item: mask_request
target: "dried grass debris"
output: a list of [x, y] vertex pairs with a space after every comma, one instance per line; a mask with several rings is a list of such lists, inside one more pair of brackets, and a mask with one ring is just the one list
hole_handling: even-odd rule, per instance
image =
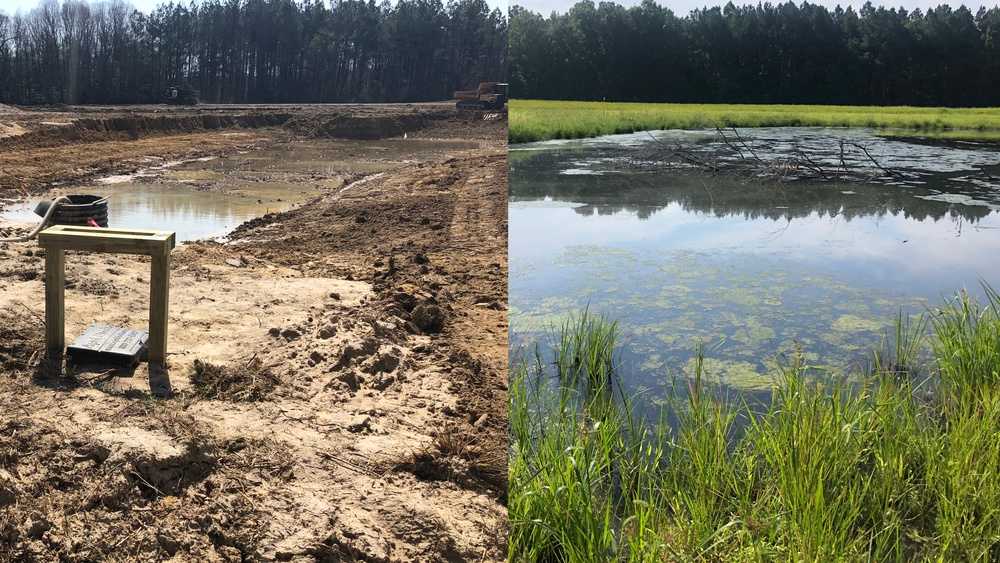
[[197, 396], [207, 399], [217, 399], [235, 402], [255, 402], [265, 400], [281, 381], [255, 354], [251, 359], [223, 366], [201, 361], [196, 358], [190, 380]]

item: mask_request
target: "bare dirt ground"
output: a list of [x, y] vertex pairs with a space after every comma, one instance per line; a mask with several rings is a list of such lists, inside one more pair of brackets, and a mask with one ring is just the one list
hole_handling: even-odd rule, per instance
[[[43, 262], [37, 242], [0, 244], [0, 561], [500, 561], [506, 559], [507, 495], [506, 388], [507, 215], [506, 115], [459, 114], [444, 103], [408, 106], [373, 106], [60, 108], [38, 111], [0, 106], [0, 201], [113, 175], [141, 171], [151, 163], [264, 147], [293, 138], [378, 138], [398, 136], [486, 140], [484, 148], [439, 161], [416, 162], [383, 173], [352, 177], [292, 212], [267, 215], [238, 227], [226, 244], [202, 242], [183, 244], [172, 254], [168, 367], [114, 367], [45, 356]], [[67, 340], [94, 324], [146, 328], [150, 263], [145, 257], [67, 252]], [[1, 237], [24, 232], [27, 226], [0, 223]]]

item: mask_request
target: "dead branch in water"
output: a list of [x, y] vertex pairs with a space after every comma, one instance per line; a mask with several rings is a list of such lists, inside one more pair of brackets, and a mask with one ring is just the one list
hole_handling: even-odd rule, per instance
[[856, 148], [860, 149], [871, 162], [878, 168], [890, 176], [899, 175], [899, 173], [895, 171], [884, 168], [875, 158], [871, 156], [866, 147], [856, 142], [849, 143]]
[[827, 174], [823, 171], [822, 167], [811, 159], [807, 154], [797, 147], [795, 149], [796, 154], [805, 161], [807, 168], [814, 171], [818, 174], [824, 179], [828, 178]]
[[693, 168], [716, 172], [731, 172], [763, 180], [780, 181], [806, 179], [828, 180], [834, 178], [861, 183], [866, 183], [880, 176], [900, 177], [904, 175], [879, 162], [862, 142], [854, 140], [839, 140], [827, 156], [814, 150], [808, 152], [796, 142], [783, 154], [768, 155], [752, 146], [752, 138], [741, 135], [734, 127], [728, 131], [716, 126], [714, 139], [708, 142], [667, 143], [649, 134], [651, 142], [638, 147], [620, 145], [611, 153], [619, 167], [640, 169]]
[[721, 171], [721, 168], [707, 159], [698, 157], [683, 147], [680, 143], [675, 143], [671, 147], [655, 138], [652, 134], [647, 132], [652, 142], [656, 146], [652, 152], [642, 151], [633, 157], [639, 161], [646, 161], [658, 158], [668, 161], [671, 159], [676, 159], [689, 164], [715, 172]]
[[[730, 126], [737, 140], [750, 154], [757, 162], [764, 162], [739, 134], [735, 128]], [[720, 138], [728, 146], [739, 154], [742, 159], [746, 160], [741, 150], [730, 142], [723, 131], [716, 125], [717, 139]]]

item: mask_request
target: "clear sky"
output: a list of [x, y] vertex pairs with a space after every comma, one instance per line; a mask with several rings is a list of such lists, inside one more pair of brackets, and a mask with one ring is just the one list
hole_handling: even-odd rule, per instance
[[[19, 9], [26, 14], [39, 3], [37, 0], [0, 0], [0, 10], [8, 15], [13, 15]], [[141, 11], [148, 14], [158, 5], [169, 3], [170, 0], [130, 0], [131, 4]], [[508, 4], [507, 0], [487, 0], [488, 5], [492, 8], [499, 8], [506, 13], [508, 8]], [[186, 5], [191, 0], [179, 0]], [[89, 0], [89, 3], [95, 3], [100, 0]], [[330, 0], [324, 0], [329, 6]], [[447, 0], [443, 0], [443, 4], [447, 4]], [[175, 4], [180, 2], [173, 0]], [[382, 0], [376, 0], [378, 4]], [[58, 0], [61, 4], [63, 0]], [[200, 4], [200, 0], [195, 1]], [[572, 5], [571, 1], [568, 5]]]
[[[892, 1], [872, 0], [872, 4], [876, 6], [882, 5], [888, 8], [906, 8], [909, 12], [918, 7], [922, 11], [944, 4], [957, 8], [964, 3], [975, 15], [981, 5], [993, 7], [997, 2], [985, 2], [983, 0], [959, 1], [931, 0], [898, 0]], [[547, 17], [554, 11], [564, 13], [579, 0], [511, 0], [512, 5], [516, 4]], [[724, 6], [729, 0], [657, 0], [657, 3], [670, 9], [678, 16], [685, 16], [695, 9], [716, 6]], [[809, 0], [810, 4], [825, 6], [832, 10], [838, 5], [844, 8], [851, 6], [858, 12], [867, 0]], [[757, 5], [759, 0], [733, 0], [734, 5]], [[618, 0], [617, 3], [626, 7], [639, 4], [642, 0]], [[768, 0], [773, 4], [785, 3], [783, 0]], [[797, 4], [801, 4], [802, 0], [793, 0]], [[599, 4], [601, 0], [594, 0], [594, 4]]]

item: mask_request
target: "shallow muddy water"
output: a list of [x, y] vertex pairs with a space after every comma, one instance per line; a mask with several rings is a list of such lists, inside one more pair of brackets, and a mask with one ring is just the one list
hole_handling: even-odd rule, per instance
[[[490, 144], [481, 141], [447, 140], [388, 139], [377, 141], [315, 141], [287, 143], [256, 152], [243, 154], [233, 159], [227, 159], [221, 167], [250, 168], [269, 171], [321, 173], [368, 172], [386, 170], [403, 163], [452, 155], [471, 150], [486, 149]], [[220, 168], [218, 160], [215, 168]]]
[[[697, 342], [708, 346], [708, 374], [724, 384], [747, 390], [767, 390], [774, 357], [801, 346], [809, 363], [842, 372], [861, 369], [898, 311], [916, 314], [940, 305], [962, 287], [980, 294], [980, 279], [1000, 287], [1000, 175], [992, 171], [1000, 162], [1000, 148], [981, 144], [919, 144], [878, 139], [861, 130], [743, 130], [761, 157], [798, 150], [834, 169], [841, 159], [828, 153], [846, 136], [878, 155], [878, 164], [897, 171], [891, 176], [874, 175], [866, 184], [841, 179], [776, 181], [745, 173], [710, 172], [693, 166], [641, 170], [621, 164], [622, 146], [640, 151], [651, 142], [649, 133], [585, 141], [537, 143], [510, 150], [510, 323], [513, 340], [539, 337], [568, 313], [588, 308], [621, 320], [625, 338], [625, 377], [632, 390], [663, 389], [673, 376], [689, 373]], [[707, 144], [712, 133], [655, 132], [658, 144], [679, 137]]]
[[340, 187], [345, 177], [352, 174], [380, 172], [414, 161], [442, 158], [484, 148], [479, 141], [449, 141], [394, 139], [378, 141], [293, 141], [257, 151], [217, 156], [186, 163], [161, 163], [140, 174], [103, 178], [84, 186], [61, 187], [43, 198], [36, 198], [8, 207], [1, 216], [11, 221], [36, 222], [40, 219], [32, 212], [40, 200], [66, 194], [88, 194], [109, 197], [109, 227], [175, 231], [180, 241], [222, 236], [243, 222], [270, 212], [286, 211], [314, 197]]

